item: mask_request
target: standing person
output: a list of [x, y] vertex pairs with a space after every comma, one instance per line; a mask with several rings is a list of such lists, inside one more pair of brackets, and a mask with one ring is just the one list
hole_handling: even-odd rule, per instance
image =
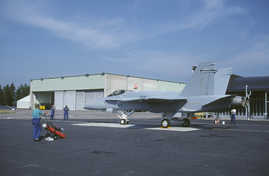
[[67, 105], [65, 105], [64, 110], [64, 120], [68, 120], [68, 113], [69, 109]]
[[236, 121], [236, 109], [232, 109], [231, 112], [231, 123], [234, 124], [236, 123], [235, 119]]
[[54, 105], [52, 105], [50, 113], [50, 120], [53, 120], [54, 119], [55, 109]]
[[40, 140], [41, 127], [40, 122], [41, 117], [40, 116], [45, 114], [39, 109], [39, 105], [37, 104], [36, 103], [34, 110], [32, 112], [32, 117], [33, 133], [33, 140], [36, 142]]

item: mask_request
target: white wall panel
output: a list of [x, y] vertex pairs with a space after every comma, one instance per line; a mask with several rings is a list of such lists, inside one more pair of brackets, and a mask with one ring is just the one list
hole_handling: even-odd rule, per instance
[[85, 92], [85, 104], [92, 104], [92, 102], [96, 101], [96, 100], [104, 97], [104, 91], [102, 90], [97, 90], [95, 91], [89, 91]]
[[123, 90], [127, 90], [128, 86], [127, 85], [127, 77], [125, 76], [114, 75], [110, 75], [108, 79], [110, 79], [109, 82], [110, 86], [109, 84], [109, 88], [111, 89], [107, 90], [106, 94], [107, 92], [106, 96], [112, 93], [113, 91], [121, 89]]
[[127, 85], [128, 83], [128, 90], [135, 90], [139, 91], [143, 90], [143, 81], [141, 79], [137, 78], [128, 77], [127, 81], [128, 79]]
[[76, 98], [76, 91], [64, 91], [64, 99], [63, 103], [64, 102], [63, 106], [67, 105], [70, 110], [75, 110]]
[[64, 77], [48, 78], [33, 80], [30, 81], [31, 91], [35, 92], [48, 91], [53, 91], [58, 90], [56, 91], [74, 90], [99, 89], [104, 89], [104, 75], [100, 75], [96, 74], [98, 75], [84, 75], [76, 76]]
[[55, 96], [54, 100], [55, 108], [58, 110], [62, 110], [63, 109], [63, 105], [64, 99], [63, 101], [64, 95], [64, 91], [55, 91]]
[[85, 92], [83, 91], [77, 91], [76, 94], [76, 110], [84, 110], [85, 102]]

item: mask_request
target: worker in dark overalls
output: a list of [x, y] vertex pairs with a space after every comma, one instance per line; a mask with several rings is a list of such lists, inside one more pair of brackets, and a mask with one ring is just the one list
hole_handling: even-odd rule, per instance
[[50, 113], [50, 120], [53, 120], [54, 119], [55, 109], [54, 105], [52, 105]]
[[67, 105], [65, 105], [64, 110], [64, 120], [68, 120], [68, 113], [69, 109]]
[[231, 124], [235, 125], [236, 123], [236, 109], [232, 109], [231, 112]]

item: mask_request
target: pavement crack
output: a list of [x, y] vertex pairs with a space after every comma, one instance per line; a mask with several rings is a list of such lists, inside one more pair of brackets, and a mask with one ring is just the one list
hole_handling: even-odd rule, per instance
[[37, 164], [28, 164], [23, 166], [20, 168], [25, 168], [32, 167], [37, 168], [41, 166]]
[[111, 152], [99, 150], [94, 150], [90, 153], [94, 154], [99, 155], [103, 154], [108, 155], [114, 154], [114, 152]]

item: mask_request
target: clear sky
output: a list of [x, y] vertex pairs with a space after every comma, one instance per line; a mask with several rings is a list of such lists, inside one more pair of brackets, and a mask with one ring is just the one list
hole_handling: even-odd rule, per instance
[[74, 1], [60, 0], [0, 0], [0, 84], [4, 85], [13, 82], [18, 85], [37, 78], [107, 72], [132, 75], [179, 82], [188, 80], [191, 75], [191, 66], [201, 62], [210, 61], [217, 63], [218, 67], [233, 67], [233, 73], [245, 76], [269, 76], [269, 0], [263, 0], [123, 0], [78, 0]]

